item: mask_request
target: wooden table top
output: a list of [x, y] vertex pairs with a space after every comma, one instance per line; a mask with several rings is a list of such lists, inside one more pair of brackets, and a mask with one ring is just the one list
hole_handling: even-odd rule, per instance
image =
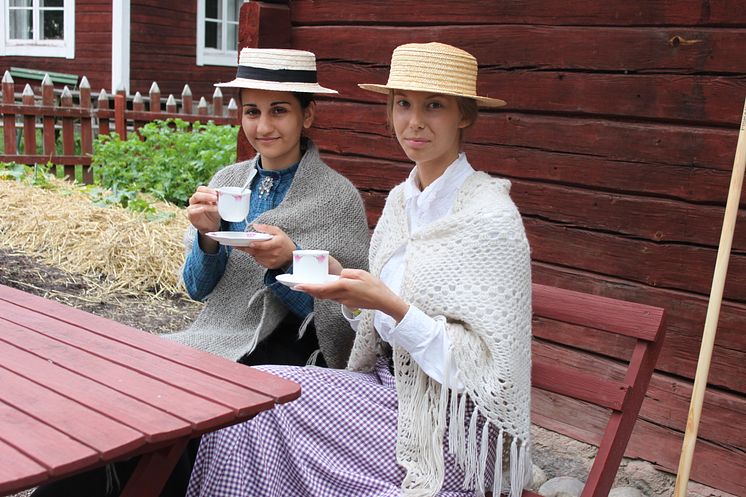
[[8, 494], [86, 469], [169, 445], [185, 437], [191, 437], [248, 419], [258, 412], [299, 397], [301, 388], [296, 383], [46, 299], [0, 285], [0, 462], [0, 495]]

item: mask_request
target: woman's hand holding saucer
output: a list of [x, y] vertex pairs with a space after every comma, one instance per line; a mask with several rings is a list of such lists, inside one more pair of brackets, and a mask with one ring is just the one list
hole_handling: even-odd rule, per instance
[[393, 292], [378, 278], [363, 270], [353, 269], [342, 269], [340, 279], [329, 283], [319, 284], [299, 284], [294, 287], [295, 290], [306, 292], [315, 298], [333, 300], [350, 308], [371, 309], [378, 310], [393, 317], [398, 323], [406, 314], [410, 306]]
[[295, 244], [282, 229], [275, 226], [255, 223], [253, 226], [256, 231], [273, 235], [273, 238], [265, 241], [256, 241], [245, 247], [236, 247], [236, 250], [240, 250], [249, 254], [261, 265], [269, 269], [275, 269], [288, 267], [292, 261], [292, 252], [297, 248]]

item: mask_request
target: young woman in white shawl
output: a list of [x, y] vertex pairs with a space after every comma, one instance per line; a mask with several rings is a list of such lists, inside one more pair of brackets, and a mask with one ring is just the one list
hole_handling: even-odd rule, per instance
[[336, 300], [357, 333], [347, 371], [269, 367], [270, 371], [300, 382], [303, 393], [300, 399], [259, 415], [253, 420], [204, 437], [189, 487], [189, 496], [225, 495], [388, 496], [462, 496], [509, 491], [511, 497], [518, 497], [531, 478], [529, 403], [530, 387], [531, 286], [529, 249], [520, 216], [509, 196], [509, 182], [473, 170], [462, 150], [463, 132], [476, 121], [478, 104], [495, 107], [505, 102], [476, 95], [477, 62], [468, 52], [439, 43], [401, 45], [394, 51], [387, 85], [360, 84], [361, 88], [389, 95], [389, 120], [405, 153], [416, 164], [407, 180], [392, 190], [370, 244], [370, 272], [331, 266], [342, 277], [334, 283], [295, 286], [319, 299]]

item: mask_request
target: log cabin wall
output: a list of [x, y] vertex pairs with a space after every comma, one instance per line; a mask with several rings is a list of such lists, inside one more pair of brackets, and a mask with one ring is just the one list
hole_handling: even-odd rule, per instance
[[[111, 67], [112, 39], [111, 31], [112, 21], [112, 0], [76, 0], [75, 5], [75, 59], [51, 57], [8, 56], [0, 56], [0, 72], [3, 73], [11, 67], [17, 67], [78, 75], [80, 80], [84, 75], [88, 78], [91, 88], [97, 91], [101, 88], [106, 88], [109, 92], [111, 84]], [[21, 92], [27, 82], [35, 87], [40, 87], [42, 81], [30, 80], [20, 80], [15, 81], [17, 91]]]
[[[406, 178], [411, 166], [386, 128], [383, 98], [357, 88], [356, 83], [385, 83], [392, 48], [406, 42], [442, 41], [473, 52], [480, 64], [479, 93], [508, 100], [507, 108], [482, 112], [477, 126], [467, 135], [466, 151], [475, 168], [513, 180], [512, 195], [522, 213], [531, 244], [535, 282], [664, 307], [668, 313], [666, 342], [626, 455], [645, 459], [672, 473], [677, 469], [746, 89], [746, 10], [741, 0], [660, 2], [527, 0], [520, 2], [491, 1], [451, 2], [296, 0], [289, 2], [291, 27], [291, 46], [317, 53], [320, 83], [340, 90], [339, 97], [319, 99], [317, 117], [312, 134], [328, 163], [351, 179], [364, 195], [372, 226], [380, 213], [387, 191]], [[746, 328], [746, 210], [739, 213], [718, 332], [691, 479], [746, 497]], [[586, 368], [614, 370], [618, 359], [626, 357], [622, 342], [602, 342], [590, 329], [583, 341], [569, 343], [561, 329], [536, 328], [535, 352]], [[598, 418], [579, 416], [572, 407], [548, 398], [534, 398], [534, 417], [541, 425], [585, 441], [598, 442]], [[243, 35], [242, 47], [257, 42]]]

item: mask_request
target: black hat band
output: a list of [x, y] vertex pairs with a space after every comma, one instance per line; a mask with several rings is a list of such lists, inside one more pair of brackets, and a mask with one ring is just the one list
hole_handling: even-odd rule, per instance
[[312, 70], [269, 69], [243, 66], [239, 65], [237, 72], [237, 78], [248, 79], [272, 82], [295, 83], [317, 83], [317, 72]]

